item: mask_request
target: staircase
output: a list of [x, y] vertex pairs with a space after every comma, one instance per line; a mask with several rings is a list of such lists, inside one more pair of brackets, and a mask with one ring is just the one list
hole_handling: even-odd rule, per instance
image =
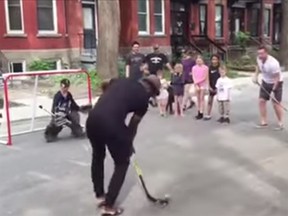
[[218, 43], [207, 35], [191, 35], [191, 43], [198, 47], [198, 48], [202, 50], [202, 54], [204, 53], [208, 54], [207, 58], [211, 58], [209, 57], [213, 54], [218, 54], [224, 62], [227, 58], [227, 50], [224, 48]]

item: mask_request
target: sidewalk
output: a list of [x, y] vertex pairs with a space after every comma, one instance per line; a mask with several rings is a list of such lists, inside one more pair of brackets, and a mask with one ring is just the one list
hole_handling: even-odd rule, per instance
[[[17, 100], [13, 100], [13, 102], [21, 103], [26, 105], [27, 106], [15, 107], [10, 108], [10, 121], [19, 121], [27, 119], [31, 119], [33, 114], [33, 100], [29, 98], [25, 98]], [[44, 111], [38, 108], [39, 105], [41, 105], [45, 108], [49, 110], [51, 109], [52, 103], [52, 99], [44, 96], [38, 96], [34, 108], [35, 106], [35, 116], [36, 118], [48, 116], [50, 115]], [[240, 77], [242, 78], [238, 78], [232, 79], [233, 85], [233, 91], [241, 91], [242, 87], [249, 86], [253, 85], [252, 80], [251, 82], [251, 77]], [[75, 101], [80, 105], [83, 105], [88, 103], [88, 99], [86, 98], [84, 99], [80, 99]], [[288, 73], [286, 72], [284, 73], [283, 74], [284, 78], [288, 78]], [[6, 116], [2, 109], [0, 112], [3, 112], [3, 120], [5, 121]], [[92, 102], [94, 105], [97, 100], [99, 98], [94, 98]]]

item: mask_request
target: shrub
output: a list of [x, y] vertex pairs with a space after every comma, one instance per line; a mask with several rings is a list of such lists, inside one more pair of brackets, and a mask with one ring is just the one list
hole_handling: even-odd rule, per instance
[[51, 61], [38, 59], [39, 60], [34, 60], [29, 66], [29, 70], [32, 71], [40, 71], [51, 70], [55, 69], [55, 64], [52, 62]]
[[236, 36], [235, 41], [235, 43], [241, 47], [242, 49], [246, 51], [248, 41], [250, 40], [250, 34], [249, 32], [245, 32], [239, 31]]

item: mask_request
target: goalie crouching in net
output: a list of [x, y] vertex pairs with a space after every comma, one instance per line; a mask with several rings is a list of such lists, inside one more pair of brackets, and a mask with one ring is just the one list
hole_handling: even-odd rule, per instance
[[61, 88], [54, 96], [52, 108], [52, 113], [53, 115], [50, 124], [46, 127], [45, 132], [45, 138], [47, 142], [52, 142], [56, 140], [58, 135], [65, 125], [71, 129], [72, 133], [75, 137], [84, 137], [85, 134], [81, 125], [80, 124], [80, 117], [79, 112], [88, 112], [92, 107], [92, 105], [77, 106], [78, 105], [73, 98], [72, 94], [69, 92], [70, 82], [68, 79], [62, 79], [60, 83]]

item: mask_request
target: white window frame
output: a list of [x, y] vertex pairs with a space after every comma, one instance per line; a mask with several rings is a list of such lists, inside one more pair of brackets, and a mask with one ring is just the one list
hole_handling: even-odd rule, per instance
[[[156, 35], [165, 35], [165, 1], [163, 0], [161, 0], [161, 8], [162, 12], [161, 10], [162, 22], [162, 30], [161, 32], [157, 32], [156, 29], [154, 33]], [[156, 23], [155, 15], [160, 16], [160, 14], [156, 13], [155, 14], [155, 9], [153, 14], [154, 16], [154, 23], [155, 25], [153, 26], [156, 26], [155, 22]], [[155, 5], [155, 0], [154, 3]]]
[[24, 23], [23, 6], [23, 0], [20, 0], [20, 6], [21, 14], [21, 18], [22, 30], [11, 30], [10, 27], [9, 10], [8, 4], [8, 0], [5, 0], [5, 12], [6, 24], [6, 28], [7, 34], [24, 34]]
[[[53, 13], [53, 20], [54, 30], [50, 31], [51, 30], [39, 30], [38, 28], [38, 33], [39, 35], [56, 34], [58, 33], [58, 24], [57, 7], [57, 2], [56, 0], [52, 0], [52, 5], [53, 9], [52, 7]], [[36, 7], [37, 13], [38, 13], [38, 5]], [[37, 14], [37, 23], [38, 21], [39, 22], [38, 18], [38, 14]], [[38, 23], [37, 24], [38, 27]]]
[[61, 70], [62, 68], [62, 63], [61, 59], [57, 59], [59, 60], [56, 60], [56, 68], [57, 70]]
[[[138, 34], [141, 35], [149, 35], [150, 33], [150, 4], [149, 0], [146, 0], [146, 19], [147, 23], [146, 27], [146, 31], [139, 31], [138, 29]], [[139, 9], [137, 9], [137, 17], [139, 14], [143, 14], [144, 13], [139, 13]], [[138, 1], [140, 0], [137, 0], [137, 5], [138, 3]], [[138, 27], [139, 25], [139, 20], [138, 22]]]
[[[21, 72], [26, 72], [26, 61], [24, 60], [12, 60], [14, 61], [9, 61], [8, 66], [9, 72], [12, 73], [20, 73], [18, 72], [14, 72], [13, 68], [13, 64], [17, 64], [21, 63], [22, 65], [22, 67], [23, 71]], [[12, 70], [11, 72], [11, 68], [12, 66]]]

